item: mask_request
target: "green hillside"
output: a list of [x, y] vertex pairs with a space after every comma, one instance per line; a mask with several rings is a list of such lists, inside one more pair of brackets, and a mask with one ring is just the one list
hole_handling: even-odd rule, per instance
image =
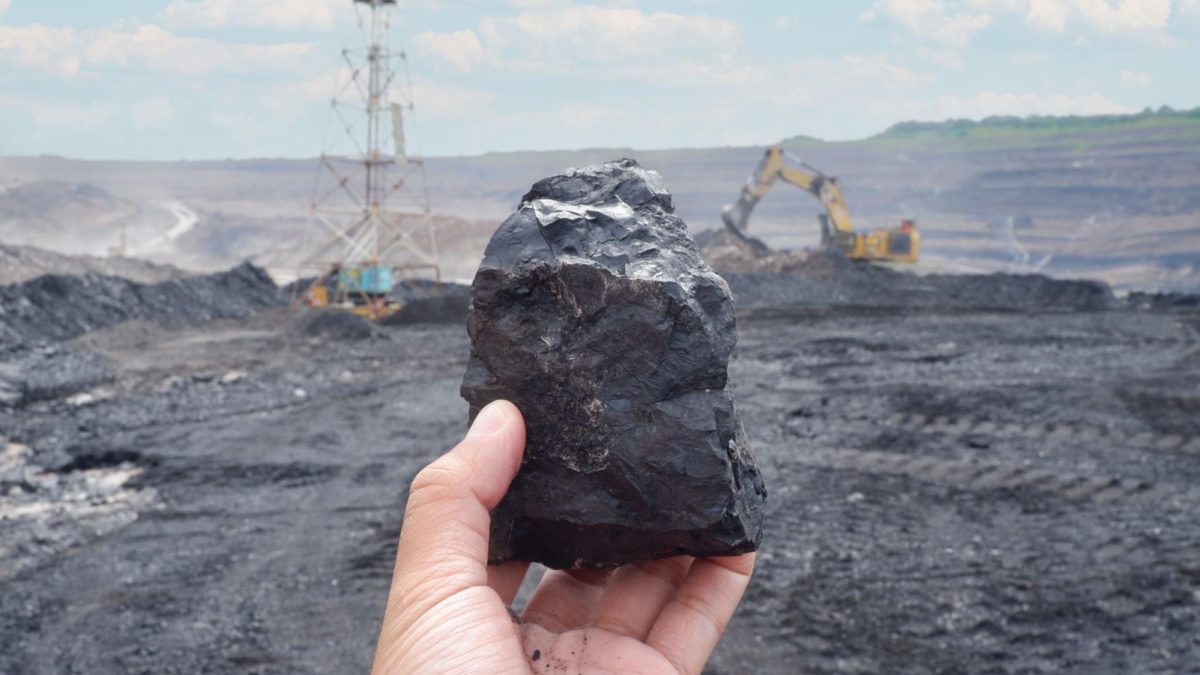
[[966, 119], [955, 119], [938, 122], [925, 122], [909, 121], [896, 124], [875, 137], [871, 140], [906, 140], [991, 138], [1009, 135], [1070, 133], [1123, 128], [1140, 128], [1173, 125], [1195, 125], [1200, 129], [1200, 107], [1189, 110], [1175, 110], [1167, 105], [1156, 109], [1147, 108], [1138, 114], [1079, 116], [991, 116], [978, 121]]

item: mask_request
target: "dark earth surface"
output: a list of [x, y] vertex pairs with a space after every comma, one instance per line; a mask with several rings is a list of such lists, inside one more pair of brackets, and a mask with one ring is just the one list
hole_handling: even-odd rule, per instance
[[[1127, 308], [1092, 311], [901, 310], [809, 305], [744, 312], [730, 382], [769, 491], [765, 534], [755, 580], [708, 668], [708, 673], [1200, 673], [1200, 312], [1186, 306], [1169, 312]], [[384, 327], [388, 339], [331, 339], [281, 308], [190, 326], [131, 321], [23, 354], [49, 371], [88, 364], [76, 387], [62, 386], [0, 412], [0, 521], [0, 673], [330, 673], [368, 670], [387, 591], [407, 485], [418, 469], [460, 439], [468, 408], [457, 394], [469, 349], [465, 330], [457, 323]]]

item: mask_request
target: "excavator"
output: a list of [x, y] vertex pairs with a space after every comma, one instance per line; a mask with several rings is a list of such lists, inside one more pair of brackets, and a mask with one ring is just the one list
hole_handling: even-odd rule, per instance
[[[904, 220], [897, 228], [873, 230], [865, 233], [856, 232], [844, 201], [837, 179], [792, 156], [777, 146], [766, 150], [764, 157], [753, 174], [749, 177], [736, 202], [724, 207], [721, 215], [726, 226], [740, 239], [759, 251], [765, 250], [765, 244], [747, 234], [748, 220], [757, 202], [769, 192], [778, 179], [808, 192], [817, 198], [825, 208], [825, 213], [820, 215], [822, 249], [839, 251], [856, 260], [916, 263], [919, 257], [920, 239], [914, 220]], [[798, 167], [789, 165], [786, 159], [791, 159]]]

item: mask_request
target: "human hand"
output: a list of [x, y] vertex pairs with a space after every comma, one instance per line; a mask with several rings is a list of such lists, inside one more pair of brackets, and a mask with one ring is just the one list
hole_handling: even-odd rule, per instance
[[705, 559], [678, 557], [629, 565], [614, 571], [547, 571], [519, 621], [508, 608], [526, 573], [529, 563], [511, 562], [490, 568], [487, 563], [491, 509], [500, 501], [520, 466], [526, 438], [523, 417], [513, 404], [499, 400], [482, 409], [462, 443], [418, 473], [411, 486], [389, 598], [373, 666], [373, 674], [518, 674], [537, 673], [674, 675], [700, 673], [733, 613], [752, 574], [754, 555]]

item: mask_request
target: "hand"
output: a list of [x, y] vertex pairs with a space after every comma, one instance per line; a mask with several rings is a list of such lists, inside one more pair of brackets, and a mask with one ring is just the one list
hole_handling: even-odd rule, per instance
[[733, 613], [751, 576], [755, 555], [697, 560], [681, 557], [634, 564], [612, 571], [547, 571], [519, 621], [508, 608], [527, 571], [529, 563], [515, 562], [487, 567], [490, 511], [500, 501], [520, 466], [525, 440], [524, 420], [513, 404], [499, 400], [482, 409], [463, 442], [420, 472], [411, 486], [389, 598], [374, 663], [373, 673], [431, 675], [534, 673], [678, 675], [700, 673]]

